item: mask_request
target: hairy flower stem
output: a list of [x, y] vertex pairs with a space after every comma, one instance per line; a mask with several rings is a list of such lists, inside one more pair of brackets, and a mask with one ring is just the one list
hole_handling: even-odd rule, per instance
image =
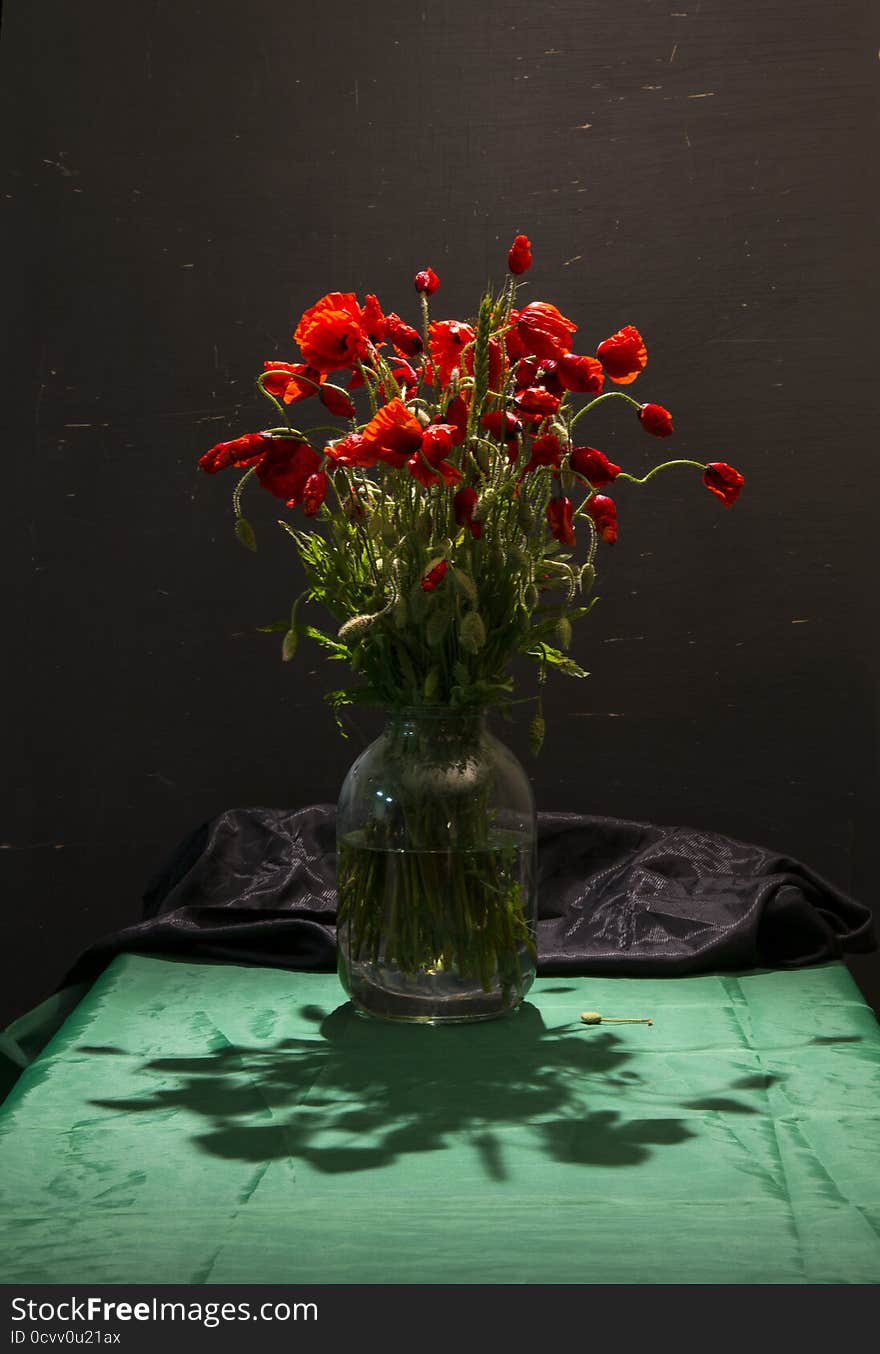
[[636, 410], [642, 409], [642, 404], [620, 391], [610, 391], [598, 396], [577, 412], [571, 420], [570, 426], [572, 429], [583, 416], [599, 405], [613, 399], [621, 399], [625, 401]]
[[688, 459], [676, 459], [657, 465], [643, 477], [636, 477], [621, 471], [616, 478], [642, 486], [659, 473], [672, 467], [687, 466], [703, 471], [707, 468], [704, 463]]

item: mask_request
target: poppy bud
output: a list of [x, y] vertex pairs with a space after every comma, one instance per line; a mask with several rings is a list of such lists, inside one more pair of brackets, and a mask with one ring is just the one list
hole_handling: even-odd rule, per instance
[[639, 420], [647, 432], [659, 437], [666, 437], [673, 433], [672, 417], [669, 411], [657, 404], [648, 403], [641, 406], [638, 413]]
[[453, 440], [454, 445], [460, 445], [466, 435], [468, 419], [468, 408], [467, 403], [462, 395], [457, 395], [449, 404], [443, 419], [446, 424], [453, 426], [456, 430]]
[[326, 384], [321, 386], [319, 394], [320, 401], [332, 414], [343, 417], [351, 418], [355, 416], [355, 406], [347, 394], [336, 386]]
[[476, 491], [468, 485], [456, 492], [453, 498], [453, 510], [456, 523], [460, 526], [467, 526], [476, 540], [482, 536], [483, 528], [483, 520], [473, 521], [474, 513], [478, 498]]
[[593, 521], [598, 533], [606, 543], [612, 544], [617, 540], [618, 532], [616, 505], [611, 498], [597, 493], [587, 502], [586, 511]]
[[703, 480], [707, 488], [722, 501], [725, 507], [731, 507], [738, 497], [744, 483], [743, 475], [727, 463], [710, 463], [706, 465]]
[[431, 268], [429, 267], [420, 271], [415, 275], [414, 282], [416, 290], [427, 296], [431, 296], [436, 292], [440, 285], [440, 280]]
[[483, 647], [486, 641], [486, 632], [485, 625], [478, 611], [473, 610], [466, 613], [461, 622], [459, 629], [459, 641], [462, 648], [467, 652], [473, 654]]
[[547, 504], [546, 519], [552, 535], [557, 540], [565, 544], [575, 545], [575, 535], [573, 525], [573, 506], [571, 500], [566, 497], [554, 498]]
[[530, 752], [535, 756], [539, 755], [545, 739], [546, 727], [544, 718], [540, 715], [536, 715], [530, 723], [528, 732]]
[[593, 487], [600, 488], [612, 483], [620, 472], [621, 468], [609, 460], [600, 450], [589, 447], [577, 447], [572, 450], [569, 460], [571, 469], [588, 480]]
[[302, 500], [305, 516], [314, 516], [318, 511], [326, 496], [328, 485], [326, 472], [320, 471], [311, 475], [305, 483]]
[[508, 254], [508, 267], [510, 272], [517, 276], [522, 274], [528, 270], [532, 264], [531, 242], [526, 235], [516, 235]]
[[420, 582], [421, 589], [425, 592], [433, 592], [442, 582], [447, 572], [448, 566], [446, 559], [441, 559], [423, 576]]
[[386, 316], [386, 336], [397, 350], [406, 357], [415, 357], [422, 351], [423, 345], [422, 340], [417, 331], [411, 326], [405, 323], [398, 315], [392, 313]]

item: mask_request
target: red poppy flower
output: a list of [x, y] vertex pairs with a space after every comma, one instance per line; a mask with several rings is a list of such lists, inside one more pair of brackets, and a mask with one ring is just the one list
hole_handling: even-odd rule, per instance
[[453, 439], [454, 445], [460, 445], [466, 435], [468, 420], [468, 406], [464, 397], [459, 394], [450, 403], [442, 420], [456, 429]]
[[419, 384], [419, 376], [410, 363], [403, 358], [396, 358], [391, 364], [392, 375], [400, 387], [409, 386], [415, 389]]
[[460, 482], [462, 476], [461, 471], [446, 459], [453, 447], [456, 430], [451, 424], [431, 424], [424, 430], [420, 448], [409, 459], [407, 463], [411, 475], [425, 487], [429, 487], [441, 480], [447, 485]]
[[370, 468], [374, 466], [380, 458], [375, 446], [366, 442], [361, 433], [353, 432], [338, 441], [328, 444], [324, 449], [327, 456], [342, 465]]
[[306, 482], [321, 466], [321, 457], [307, 442], [288, 437], [268, 439], [269, 446], [256, 468], [256, 475], [261, 485], [276, 497], [286, 500], [289, 506], [294, 506], [302, 501]]
[[531, 241], [524, 235], [517, 235], [508, 253], [508, 268], [511, 273], [518, 276], [527, 271], [532, 265]]
[[401, 399], [395, 399], [378, 410], [362, 432], [364, 443], [375, 450], [377, 458], [397, 468], [401, 468], [422, 443], [423, 429], [417, 418]]
[[362, 328], [372, 343], [377, 346], [383, 342], [386, 336], [386, 319], [376, 296], [368, 293], [365, 297], [365, 303], [360, 312]]
[[522, 474], [525, 475], [542, 466], [549, 466], [555, 469], [559, 468], [564, 449], [563, 445], [559, 438], [553, 433], [549, 433], [544, 436], [533, 440], [531, 444], [530, 458], [523, 470]]
[[468, 486], [457, 491], [453, 498], [453, 510], [456, 523], [460, 526], [467, 526], [475, 539], [479, 539], [483, 532], [483, 521], [473, 522], [473, 515], [478, 499], [478, 495], [472, 487]]
[[[328, 485], [328, 479], [325, 472], [321, 471], [311, 474], [304, 485], [302, 500], [305, 516], [314, 516], [318, 511], [326, 496]], [[295, 506], [295, 501], [291, 500], [286, 506]]]
[[323, 405], [333, 414], [337, 416], [352, 418], [355, 414], [355, 406], [345, 392], [331, 385], [323, 384], [320, 390], [320, 399]]
[[[456, 321], [435, 321], [429, 327], [429, 348], [431, 360], [435, 373], [442, 385], [448, 384], [451, 379], [453, 371], [462, 367], [462, 353], [465, 347], [473, 342], [475, 335], [472, 326]], [[466, 371], [473, 371], [473, 349], [471, 348], [465, 361]]]
[[229, 441], [218, 443], [201, 456], [198, 463], [200, 468], [206, 473], [213, 474], [231, 466], [246, 468], [258, 463], [265, 453], [271, 439], [263, 433], [250, 433]]
[[556, 376], [563, 387], [570, 391], [581, 393], [600, 393], [603, 387], [604, 375], [601, 363], [588, 355], [563, 354], [558, 360], [556, 367]]
[[565, 544], [574, 545], [576, 541], [573, 523], [573, 506], [571, 500], [565, 496], [549, 500], [546, 511], [546, 519], [552, 535], [557, 540]]
[[401, 319], [398, 315], [391, 313], [386, 318], [386, 336], [391, 342], [398, 353], [404, 357], [415, 357], [422, 351], [423, 345], [422, 340], [417, 331]]
[[[308, 398], [318, 393], [317, 387], [322, 374], [306, 364], [293, 364], [266, 361], [264, 367], [263, 388], [270, 394], [288, 404]], [[308, 378], [301, 381], [299, 377]]]
[[369, 340], [362, 323], [362, 315], [354, 293], [333, 292], [324, 296], [303, 314], [294, 333], [294, 340], [300, 347], [307, 363], [323, 374], [351, 366], [366, 353]]
[[560, 397], [540, 386], [533, 386], [519, 392], [516, 398], [516, 406], [524, 414], [531, 419], [542, 419], [556, 412], [559, 408], [561, 401]]
[[738, 497], [744, 484], [744, 476], [738, 471], [727, 463], [710, 463], [706, 465], [703, 480], [707, 488], [722, 501], [725, 507], [731, 507]]
[[508, 321], [512, 327], [504, 336], [504, 343], [509, 363], [514, 364], [528, 356], [528, 350], [516, 327], [521, 311], [512, 310]]
[[500, 410], [488, 412], [481, 417], [480, 424], [485, 429], [494, 437], [499, 440], [507, 440], [512, 437], [516, 437], [522, 431], [522, 425], [514, 414]]
[[660, 405], [648, 403], [641, 406], [638, 413], [639, 420], [647, 432], [659, 437], [665, 437], [670, 435], [674, 432], [671, 413]]
[[442, 558], [421, 580], [420, 587], [427, 592], [434, 591], [444, 579], [448, 569], [448, 565], [446, 560]]
[[647, 360], [647, 349], [639, 332], [633, 325], [627, 325], [597, 347], [597, 355], [610, 378], [618, 384], [632, 383], [645, 367]]
[[440, 285], [440, 279], [432, 269], [429, 267], [420, 271], [415, 275], [414, 282], [416, 290], [428, 296], [433, 295], [438, 289]]
[[480, 420], [481, 426], [499, 441], [504, 441], [508, 458], [511, 462], [516, 460], [519, 450], [518, 439], [522, 432], [522, 424], [513, 413], [497, 410], [486, 413]]
[[618, 539], [618, 530], [616, 506], [611, 498], [601, 494], [597, 494], [592, 496], [587, 503], [585, 510], [592, 519], [601, 538], [608, 544], [613, 544]]
[[600, 450], [585, 446], [573, 448], [569, 460], [571, 469], [588, 480], [593, 487], [600, 488], [611, 484], [620, 472], [621, 467], [611, 462]]
[[571, 350], [571, 335], [577, 330], [577, 326], [565, 317], [551, 304], [537, 301], [531, 303], [518, 313], [516, 330], [529, 355], [548, 359], [557, 358]]

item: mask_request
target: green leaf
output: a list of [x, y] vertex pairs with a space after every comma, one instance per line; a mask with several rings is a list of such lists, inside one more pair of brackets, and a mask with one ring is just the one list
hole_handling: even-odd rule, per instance
[[332, 659], [343, 661], [350, 661], [351, 652], [348, 646], [342, 643], [313, 626], [307, 626], [303, 628], [303, 633], [324, 648]]
[[589, 673], [583, 669], [572, 659], [564, 653], [550, 645], [543, 642], [539, 642], [527, 651], [528, 656], [532, 657], [544, 664], [552, 666], [565, 675], [581, 678], [587, 677]]
[[255, 535], [252, 527], [248, 520], [242, 516], [238, 516], [235, 521], [235, 534], [240, 543], [252, 552], [256, 552], [257, 547]]
[[289, 627], [289, 620], [279, 620], [263, 626], [256, 627], [257, 632], [266, 634], [273, 633], [283, 633], [287, 631]]

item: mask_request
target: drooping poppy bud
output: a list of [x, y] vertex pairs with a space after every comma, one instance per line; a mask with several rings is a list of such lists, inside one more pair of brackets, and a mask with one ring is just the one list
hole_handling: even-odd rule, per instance
[[448, 562], [444, 559], [442, 559], [429, 570], [421, 580], [420, 585], [425, 592], [432, 592], [441, 584], [446, 575], [448, 568]]
[[[322, 470], [311, 475], [304, 485], [302, 499], [303, 508], [305, 516], [314, 516], [318, 511], [326, 496], [328, 485], [327, 474]], [[287, 506], [295, 506], [297, 501], [293, 500]]]
[[454, 427], [456, 431], [453, 440], [454, 445], [460, 445], [466, 435], [468, 419], [468, 408], [467, 403], [463, 396], [459, 394], [449, 404], [442, 421]]
[[631, 384], [645, 367], [647, 360], [647, 349], [639, 332], [633, 325], [627, 325], [597, 347], [597, 356], [608, 375], [616, 384]]
[[710, 491], [721, 500], [725, 507], [731, 507], [738, 497], [744, 484], [744, 476], [738, 471], [727, 463], [708, 463], [705, 468], [703, 482]]
[[414, 282], [416, 290], [428, 296], [433, 295], [438, 289], [440, 285], [440, 279], [432, 269], [429, 267], [420, 271], [415, 275]]
[[621, 468], [612, 462], [598, 449], [584, 446], [573, 448], [569, 459], [569, 463], [573, 471], [588, 480], [593, 487], [598, 488], [607, 486], [619, 475]]
[[522, 274], [528, 270], [532, 264], [531, 242], [524, 234], [516, 235], [508, 254], [508, 267], [510, 272], [517, 276]]
[[659, 437], [665, 437], [670, 435], [674, 432], [671, 413], [659, 404], [648, 403], [641, 406], [638, 413], [639, 420], [647, 432]]
[[473, 517], [478, 499], [476, 491], [472, 487], [468, 486], [457, 491], [453, 499], [453, 510], [456, 523], [460, 526], [467, 526], [475, 539], [479, 539], [483, 532], [483, 520], [474, 521]]
[[551, 499], [547, 506], [546, 513], [546, 519], [552, 535], [557, 540], [565, 544], [574, 545], [576, 540], [573, 524], [573, 506], [571, 500], [565, 497]]
[[355, 406], [346, 393], [335, 386], [326, 384], [321, 386], [320, 393], [321, 403], [334, 415], [351, 418], [355, 415]]
[[585, 510], [592, 519], [599, 535], [606, 543], [611, 544], [615, 543], [618, 537], [618, 530], [616, 506], [611, 498], [597, 493], [587, 503]]
[[549, 433], [542, 437], [534, 439], [531, 444], [530, 458], [522, 472], [522, 477], [543, 466], [547, 466], [558, 470], [564, 450], [563, 444], [554, 433]]
[[567, 390], [580, 393], [600, 393], [603, 387], [604, 375], [601, 363], [590, 356], [567, 353], [557, 360], [556, 375], [562, 386]]
[[406, 357], [415, 357], [422, 351], [423, 345], [422, 340], [417, 331], [401, 319], [398, 315], [392, 313], [386, 316], [386, 335], [397, 351]]

